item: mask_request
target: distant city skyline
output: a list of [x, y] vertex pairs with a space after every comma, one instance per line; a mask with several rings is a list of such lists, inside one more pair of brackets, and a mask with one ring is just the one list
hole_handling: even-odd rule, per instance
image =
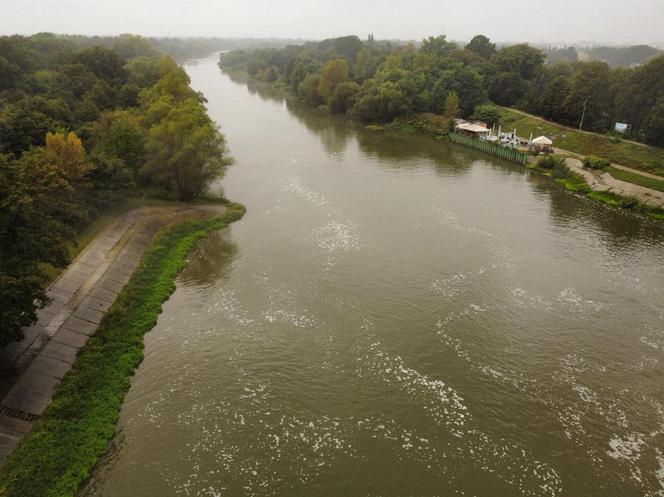
[[465, 41], [480, 33], [498, 42], [526, 41], [534, 44], [569, 45], [607, 44], [614, 45], [647, 44], [662, 46], [664, 42], [664, 0], [634, 0], [630, 2], [611, 0], [502, 0], [476, 0], [471, 3], [443, 0], [369, 0], [362, 2], [346, 0], [322, 0], [314, 2], [302, 0], [145, 0], [138, 2], [127, 0], [61, 0], [57, 2], [42, 0], [0, 1], [0, 34], [31, 34], [43, 31], [72, 34], [107, 35], [130, 33], [152, 36], [196, 36], [318, 39], [353, 34], [363, 37], [372, 32], [379, 39], [418, 40], [431, 35], [447, 34], [450, 39]]

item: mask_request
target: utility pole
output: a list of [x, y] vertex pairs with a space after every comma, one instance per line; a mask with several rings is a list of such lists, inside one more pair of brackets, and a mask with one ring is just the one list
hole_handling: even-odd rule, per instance
[[579, 127], [579, 136], [581, 133], [583, 124], [585, 116], [588, 99], [585, 99], [584, 101], [582, 114]]

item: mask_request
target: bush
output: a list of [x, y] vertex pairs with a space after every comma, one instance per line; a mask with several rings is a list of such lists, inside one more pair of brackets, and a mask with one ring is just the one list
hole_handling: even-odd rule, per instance
[[346, 113], [355, 103], [360, 88], [357, 83], [351, 81], [347, 81], [338, 85], [334, 91], [328, 102], [331, 112], [336, 113]]
[[500, 109], [496, 106], [491, 104], [484, 104], [476, 107], [471, 119], [483, 122], [490, 126], [499, 124], [501, 115]]
[[599, 158], [595, 156], [589, 155], [583, 159], [583, 167], [588, 169], [597, 170], [605, 170], [609, 168], [611, 164], [610, 162], [604, 159]]
[[558, 157], [553, 155], [547, 155], [542, 157], [538, 159], [537, 165], [539, 168], [551, 170], [554, 169], [557, 165], [561, 164], [564, 159], [562, 157]]

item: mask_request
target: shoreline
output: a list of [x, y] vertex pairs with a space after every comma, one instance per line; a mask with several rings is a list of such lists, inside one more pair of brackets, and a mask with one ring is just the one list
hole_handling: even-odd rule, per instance
[[[589, 182], [584, 173], [577, 172], [574, 167], [568, 167], [570, 176], [574, 176], [574, 186], [554, 178], [554, 181], [572, 193], [581, 193], [587, 198], [604, 205], [634, 212], [654, 220], [664, 220], [664, 200], [660, 203], [659, 199], [664, 197], [660, 192], [610, 177], [612, 185], [606, 185], [596, 180]], [[440, 115], [429, 113], [420, 113], [397, 118], [387, 123], [369, 123], [361, 124], [365, 129], [410, 134], [419, 134], [439, 140], [449, 140], [449, 132], [447, 121]], [[253, 78], [245, 71], [239, 69], [231, 70], [217, 64], [221, 71], [232, 79], [253, 87], [280, 92], [284, 99], [293, 99], [300, 101], [295, 94], [278, 82], [268, 82]], [[658, 176], [644, 173], [629, 167], [616, 164], [612, 165], [621, 169], [648, 177], [661, 178]], [[586, 157], [577, 153], [557, 148], [555, 153], [572, 158]], [[528, 163], [524, 166], [529, 170], [534, 170], [551, 177], [550, 171], [538, 168], [532, 163]], [[624, 185], [632, 192], [629, 196], [620, 194]], [[310, 108], [329, 114], [329, 110], [308, 106]], [[346, 115], [341, 116], [356, 123]]]
[[60, 373], [62, 380], [54, 391], [53, 397], [45, 396], [40, 400], [44, 414], [36, 419], [17, 419], [9, 416], [9, 429], [25, 435], [0, 468], [0, 494], [4, 497], [35, 497], [47, 495], [74, 496], [98, 460], [106, 452], [108, 443], [113, 436], [125, 393], [130, 385], [130, 380], [143, 358], [143, 335], [153, 328], [162, 306], [175, 289], [174, 279], [185, 264], [187, 255], [195, 241], [242, 218], [246, 210], [241, 204], [227, 202], [224, 211], [200, 217], [161, 226], [146, 244], [146, 249], [135, 270], [128, 276], [126, 284], [116, 281], [119, 288], [117, 298], [99, 318], [99, 326], [86, 326], [93, 329], [78, 353], [71, 357], [72, 365], [68, 372]]

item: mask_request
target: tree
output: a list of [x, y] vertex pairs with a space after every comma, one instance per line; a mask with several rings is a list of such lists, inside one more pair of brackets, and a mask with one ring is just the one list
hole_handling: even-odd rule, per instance
[[447, 121], [449, 130], [453, 131], [455, 127], [455, 120], [460, 114], [459, 99], [458, 94], [452, 91], [447, 94], [444, 106], [443, 115]]
[[345, 59], [336, 59], [328, 62], [324, 67], [321, 73], [318, 88], [318, 92], [326, 103], [332, 95], [337, 86], [341, 83], [349, 79], [349, 66]]
[[74, 214], [75, 207], [68, 198], [73, 190], [60, 169], [48, 163], [42, 149], [34, 149], [33, 153], [26, 153], [20, 161], [13, 160], [10, 156], [0, 154], [0, 345], [22, 338], [21, 328], [37, 321], [35, 311], [49, 302], [45, 291], [48, 280], [42, 269], [45, 262], [58, 267], [66, 264], [68, 255], [65, 244], [73, 239], [73, 230], [68, 222]]
[[373, 121], [386, 122], [395, 118], [408, 112], [409, 106], [407, 100], [402, 89], [398, 84], [391, 81], [380, 83], [374, 79], [370, 79], [363, 84], [357, 98], [357, 101], [351, 112], [352, 116], [363, 121]]
[[77, 62], [83, 65], [98, 78], [103, 80], [110, 84], [122, 84], [126, 82], [127, 77], [127, 73], [124, 67], [126, 62], [116, 52], [100, 46], [96, 46], [92, 48], [79, 53], [76, 57]]
[[13, 64], [8, 61], [3, 57], [0, 56], [0, 90], [3, 90], [11, 88], [17, 83], [20, 78], [21, 71], [20, 67]]
[[495, 54], [492, 58], [493, 62], [498, 66], [501, 72], [513, 72], [519, 74], [525, 80], [533, 80], [543, 68], [545, 59], [544, 54], [538, 49], [525, 44], [518, 44], [504, 48]]
[[524, 99], [528, 96], [530, 87], [529, 82], [525, 80], [516, 72], [505, 72], [497, 75], [489, 84], [489, 95], [493, 101], [501, 105], [507, 106], [511, 106]]
[[578, 62], [578, 54], [575, 47], [569, 47], [567, 48], [553, 49], [548, 51], [547, 56], [547, 63], [551, 65], [562, 62], [572, 64]]
[[356, 98], [360, 88], [357, 83], [350, 81], [346, 81], [339, 84], [330, 98], [329, 105], [331, 112], [336, 113], [345, 113], [355, 105]]
[[310, 105], [316, 107], [322, 104], [323, 100], [318, 90], [320, 82], [320, 76], [317, 74], [308, 74], [298, 86], [298, 93], [301, 99]]
[[490, 42], [489, 38], [483, 35], [476, 35], [466, 46], [466, 48], [474, 52], [480, 56], [486, 59], [490, 58], [494, 54], [496, 53], [496, 45]]
[[585, 129], [600, 131], [608, 129], [611, 123], [613, 112], [613, 101], [610, 89], [610, 71], [607, 63], [596, 62], [580, 63], [572, 78], [569, 92], [564, 103], [565, 114], [569, 116], [570, 124], [578, 125], [583, 114]]
[[173, 188], [181, 200], [189, 201], [201, 195], [213, 180], [221, 176], [226, 166], [230, 165], [232, 161], [226, 152], [225, 139], [209, 118], [201, 104], [195, 98], [190, 98], [172, 108], [164, 118], [148, 130], [147, 145], [148, 159], [143, 169], [143, 173], [155, 178], [167, 186]]
[[564, 105], [570, 91], [570, 77], [561, 75], [546, 84], [542, 90], [537, 103], [537, 111], [546, 118], [561, 121], [565, 121]]
[[126, 112], [106, 113], [94, 129], [93, 134], [95, 145], [94, 149], [97, 154], [122, 160], [130, 170], [134, 172], [134, 177], [137, 177], [138, 172], [145, 159], [145, 139], [144, 132], [134, 117]]
[[644, 132], [647, 143], [660, 147], [664, 147], [664, 98], [653, 107], [648, 114], [644, 126]]
[[448, 41], [447, 40], [445, 34], [437, 37], [430, 37], [422, 41], [421, 49], [423, 53], [430, 54], [436, 56], [444, 56], [448, 54], [453, 50], [457, 48], [456, 44]]
[[82, 142], [75, 133], [71, 132], [67, 133], [59, 132], [53, 133], [49, 132], [46, 136], [45, 145], [45, 155], [49, 163], [61, 169], [70, 182], [81, 182], [92, 168], [87, 161], [85, 151]]
[[494, 105], [490, 104], [484, 104], [476, 107], [474, 114], [472, 115], [472, 119], [488, 124], [489, 126], [493, 126], [495, 124], [499, 124], [501, 115], [499, 108]]

